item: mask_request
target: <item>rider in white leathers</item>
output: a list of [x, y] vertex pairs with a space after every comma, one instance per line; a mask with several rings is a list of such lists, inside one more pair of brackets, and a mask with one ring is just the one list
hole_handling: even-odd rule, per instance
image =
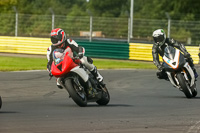
[[[53, 51], [58, 48], [64, 49], [71, 48], [72, 52], [74, 52], [75, 51], [78, 55], [82, 64], [84, 64], [96, 78], [103, 86], [104, 82], [103, 84], [103, 78], [97, 70], [97, 69], [93, 64], [93, 60], [89, 57], [84, 56], [85, 50], [85, 49], [77, 44], [74, 40], [70, 39], [66, 39], [65, 33], [64, 30], [60, 29], [61, 28], [56, 28], [51, 31], [51, 40], [52, 44], [47, 50], [47, 57], [48, 61], [47, 66], [47, 70], [49, 71], [49, 75], [52, 76], [51, 71], [51, 65], [53, 61]], [[58, 77], [57, 82], [57, 84], [58, 88], [62, 88], [62, 87], [59, 82], [60, 82]]]

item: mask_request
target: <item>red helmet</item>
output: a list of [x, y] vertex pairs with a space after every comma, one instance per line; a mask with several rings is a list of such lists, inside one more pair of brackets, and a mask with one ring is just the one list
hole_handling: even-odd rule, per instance
[[64, 30], [63, 30], [60, 28], [55, 28], [57, 29], [53, 29], [51, 32], [51, 41], [53, 46], [61, 46], [64, 42], [66, 39], [65, 33]]

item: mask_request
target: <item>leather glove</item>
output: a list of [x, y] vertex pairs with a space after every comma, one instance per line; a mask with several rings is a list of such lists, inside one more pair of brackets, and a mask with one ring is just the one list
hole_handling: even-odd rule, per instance
[[81, 52], [80, 53], [79, 51], [78, 56], [80, 59], [83, 57], [83, 53]]

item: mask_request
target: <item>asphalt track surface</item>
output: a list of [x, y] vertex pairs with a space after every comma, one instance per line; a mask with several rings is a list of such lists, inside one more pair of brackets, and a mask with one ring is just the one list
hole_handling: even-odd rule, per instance
[[[79, 107], [68, 97], [68, 93], [63, 89], [57, 89], [55, 79], [54, 77], [50, 82], [48, 79], [48, 73], [45, 71], [9, 72], [0, 72], [0, 94], [3, 101], [3, 105], [0, 111], [0, 133], [200, 133], [200, 92], [194, 99], [187, 99], [182, 92], [173, 87], [170, 83], [164, 80], [158, 80], [155, 76], [156, 70], [100, 70], [101, 74], [103, 75], [111, 96], [111, 102], [106, 106], [99, 106], [95, 103], [89, 103], [87, 107]], [[200, 89], [199, 78], [197, 84], [198, 90]]]

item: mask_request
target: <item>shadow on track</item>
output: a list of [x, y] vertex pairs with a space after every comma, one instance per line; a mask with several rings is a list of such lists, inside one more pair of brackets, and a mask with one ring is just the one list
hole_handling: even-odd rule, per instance
[[[94, 107], [135, 107], [133, 105], [123, 104], [115, 104], [101, 105], [103, 106], [96, 104], [92, 104], [90, 103], [84, 108], [91, 107], [89, 108]], [[80, 107], [74, 103], [75, 104], [53, 104], [53, 106], [64, 107]]]
[[21, 112], [9, 111], [0, 111], [0, 114], [10, 114], [19, 113]]
[[103, 106], [102, 106], [95, 104], [88, 104], [87, 107], [133, 107], [133, 105], [123, 104], [110, 104]]

